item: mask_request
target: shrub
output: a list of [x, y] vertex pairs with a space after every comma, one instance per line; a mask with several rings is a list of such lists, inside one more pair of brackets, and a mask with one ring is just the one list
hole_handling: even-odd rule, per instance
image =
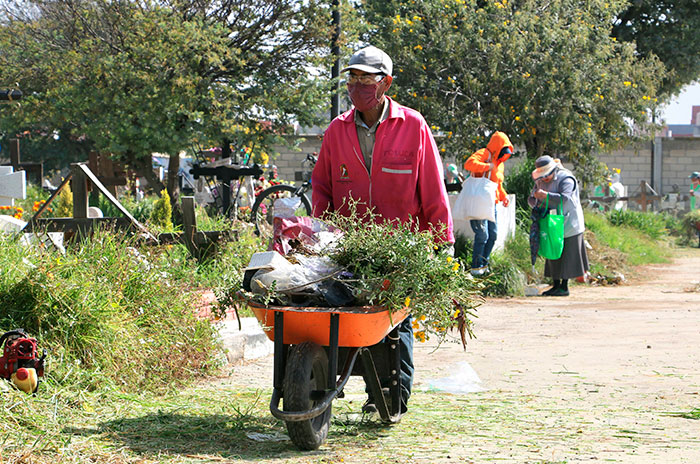
[[700, 224], [700, 209], [696, 209], [691, 211], [684, 215], [681, 221], [682, 240], [684, 244], [693, 245], [700, 242], [700, 236], [696, 224]]
[[172, 214], [172, 210], [169, 193], [164, 189], [161, 193], [159, 199], [154, 202], [152, 213], [151, 211], [150, 222], [155, 226], [161, 228], [165, 231], [173, 231]]
[[506, 192], [510, 194], [515, 194], [516, 198], [516, 205], [520, 208], [527, 209], [527, 199], [534, 186], [534, 183], [531, 174], [535, 167], [535, 159], [526, 158], [514, 167], [505, 178], [503, 185]]
[[69, 184], [67, 184], [61, 191], [56, 201], [53, 217], [73, 217], [73, 195]]

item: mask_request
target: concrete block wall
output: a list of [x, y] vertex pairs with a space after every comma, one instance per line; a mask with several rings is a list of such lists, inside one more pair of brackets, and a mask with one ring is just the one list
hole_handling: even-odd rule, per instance
[[621, 183], [626, 186], [630, 194], [638, 190], [642, 180], [652, 185], [651, 146], [651, 141], [637, 143], [609, 153], [602, 153], [597, 155], [597, 159], [606, 164], [609, 169], [620, 169]]
[[274, 152], [278, 152], [280, 154], [271, 162], [277, 166], [278, 174], [279, 178], [288, 182], [294, 182], [298, 185], [300, 183], [299, 176], [305, 169], [310, 169], [311, 166], [302, 164], [308, 154], [320, 152], [321, 143], [321, 136], [299, 136], [294, 139], [301, 139], [297, 148], [291, 148], [282, 145], [273, 147]]
[[700, 171], [700, 139], [696, 138], [684, 138], [670, 139], [664, 138], [662, 141], [662, 154], [663, 158], [662, 173], [662, 187], [663, 193], [668, 193], [679, 192], [686, 195], [690, 188], [690, 182], [689, 175], [695, 171]]

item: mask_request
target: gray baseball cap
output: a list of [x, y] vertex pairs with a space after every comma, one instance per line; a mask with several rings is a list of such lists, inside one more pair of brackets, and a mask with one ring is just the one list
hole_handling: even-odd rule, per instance
[[348, 64], [341, 72], [347, 71], [351, 69], [355, 69], [369, 73], [379, 74], [392, 75], [393, 67], [392, 60], [385, 52], [374, 46], [369, 46], [354, 53], [351, 57]]

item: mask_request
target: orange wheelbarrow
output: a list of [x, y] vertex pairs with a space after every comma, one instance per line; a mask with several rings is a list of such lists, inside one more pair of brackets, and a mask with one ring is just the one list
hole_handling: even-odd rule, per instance
[[[343, 389], [351, 375], [362, 375], [375, 401], [380, 418], [386, 423], [396, 423], [401, 416], [400, 364], [398, 326], [409, 314], [404, 310], [391, 312], [383, 307], [286, 307], [265, 305], [249, 300], [248, 304], [274, 344], [274, 366], [273, 391], [270, 403], [270, 410], [273, 416], [285, 422], [292, 442], [299, 448], [305, 450], [317, 449], [326, 439], [330, 425], [332, 400], [344, 397]], [[390, 381], [388, 401], [382, 392], [379, 376], [380, 371]], [[358, 356], [362, 363], [354, 364]], [[283, 398], [283, 409], [278, 408]], [[339, 374], [338, 365], [343, 366]]]

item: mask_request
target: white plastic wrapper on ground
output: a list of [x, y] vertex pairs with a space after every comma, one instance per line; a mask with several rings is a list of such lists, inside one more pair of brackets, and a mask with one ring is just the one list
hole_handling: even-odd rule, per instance
[[454, 373], [448, 377], [433, 379], [428, 381], [427, 391], [443, 391], [447, 393], [458, 394], [464, 394], [485, 391], [480, 378], [474, 369], [470, 366], [468, 362], [464, 361], [452, 366], [448, 371]]

